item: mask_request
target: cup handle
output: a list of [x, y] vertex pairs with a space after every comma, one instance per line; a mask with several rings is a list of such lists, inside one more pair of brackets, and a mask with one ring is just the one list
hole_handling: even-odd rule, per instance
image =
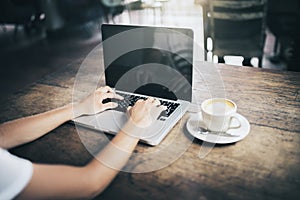
[[[236, 113], [232, 115], [230, 121], [230, 125], [228, 129], [233, 129], [240, 128], [241, 127], [241, 123], [238, 117], [237, 118], [237, 114]], [[236, 126], [231, 125], [232, 121], [233, 117], [234, 118], [238, 121], [238, 125], [234, 125]]]

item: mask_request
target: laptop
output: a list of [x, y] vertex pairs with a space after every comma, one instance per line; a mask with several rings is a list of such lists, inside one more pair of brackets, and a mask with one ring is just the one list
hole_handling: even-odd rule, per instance
[[154, 146], [159, 144], [166, 136], [175, 124], [180, 120], [187, 110], [192, 98], [192, 80], [193, 58], [193, 30], [185, 28], [171, 28], [148, 26], [122, 25], [117, 25], [103, 24], [101, 28], [103, 45], [103, 54], [105, 69], [105, 80], [107, 85], [115, 89], [116, 93], [124, 97], [124, 101], [109, 99], [104, 101], [116, 101], [119, 106], [115, 109], [107, 110], [93, 116], [83, 116], [75, 119], [74, 122], [79, 125], [113, 134], [117, 134], [126, 122], [128, 117], [126, 111], [128, 106], [133, 106], [136, 101], [140, 99], [145, 99], [151, 96], [160, 100], [161, 104], [167, 106], [167, 110], [162, 112], [155, 122], [146, 130], [141, 139], [141, 142]]

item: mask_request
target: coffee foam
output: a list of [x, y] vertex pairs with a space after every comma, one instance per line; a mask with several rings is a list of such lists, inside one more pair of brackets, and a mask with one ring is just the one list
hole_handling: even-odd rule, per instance
[[222, 100], [215, 99], [210, 101], [204, 106], [204, 110], [210, 114], [219, 115], [223, 115], [228, 113], [234, 110], [235, 107], [234, 104], [229, 101], [224, 100], [220, 99]]

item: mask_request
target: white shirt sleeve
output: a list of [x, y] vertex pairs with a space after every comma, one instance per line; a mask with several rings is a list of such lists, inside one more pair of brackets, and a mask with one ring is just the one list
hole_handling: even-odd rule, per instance
[[6, 150], [0, 148], [0, 199], [12, 199], [18, 195], [26, 186], [29, 182], [32, 176], [33, 171], [33, 167], [31, 162], [27, 160], [18, 157], [11, 154]]

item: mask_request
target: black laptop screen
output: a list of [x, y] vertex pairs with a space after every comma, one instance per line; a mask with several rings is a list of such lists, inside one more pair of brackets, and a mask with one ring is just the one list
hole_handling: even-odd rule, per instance
[[180, 99], [191, 101], [192, 89], [192, 74], [193, 52], [193, 33], [191, 29], [172, 28], [150, 27], [115, 25], [102, 25], [102, 33], [105, 74], [106, 84], [119, 90], [131, 92], [175, 100]]

